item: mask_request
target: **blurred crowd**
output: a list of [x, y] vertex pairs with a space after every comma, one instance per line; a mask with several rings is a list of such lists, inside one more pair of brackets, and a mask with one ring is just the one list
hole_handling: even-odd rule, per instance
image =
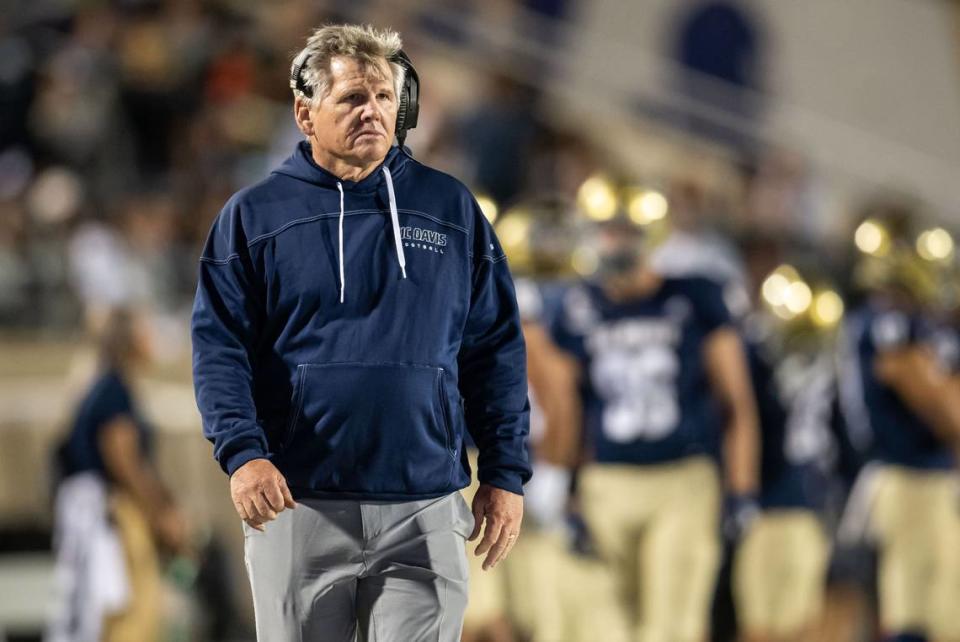
[[[905, 193], [881, 193], [826, 222], [823, 189], [803, 159], [786, 151], [736, 147], [719, 186], [682, 162], [666, 175], [644, 175], [600, 150], [610, 147], [555, 122], [542, 89], [528, 79], [550, 71], [492, 64], [465, 75], [462, 61], [443, 57], [441, 45], [465, 37], [415, 11], [394, 14], [375, 3], [245, 3], [226, 0], [119, 0], [112, 2], [30, 2], [0, 18], [0, 332], [76, 335], [76, 328], [109, 328], [110, 309], [147, 308], [165, 343], [158, 355], [186, 355], [186, 322], [195, 289], [196, 260], [215, 214], [234, 191], [259, 179], [289, 154], [298, 139], [287, 82], [290, 53], [299, 47], [310, 25], [363, 15], [421, 35], [408, 46], [425, 87], [421, 123], [408, 142], [417, 158], [464, 179], [493, 223], [516, 275], [532, 356], [563, 372], [562, 321], [579, 282], [600, 283], [609, 276], [598, 231], [614, 221], [632, 245], [623, 255], [670, 279], [706, 278], [723, 289], [723, 306], [747, 350], [760, 436], [760, 485], [752, 500], [758, 512], [721, 538], [722, 497], [685, 507], [718, 513], [717, 538], [724, 552], [708, 567], [686, 570], [707, 577], [713, 613], [687, 630], [712, 630], [716, 640], [866, 640], [884, 634], [957, 636], [941, 621], [960, 581], [953, 546], [960, 500], [951, 494], [960, 414], [945, 401], [958, 385], [957, 271], [952, 232]], [[634, 559], [629, 591], [603, 561], [607, 548], [581, 498], [577, 471], [591, 458], [588, 420], [576, 439], [556, 431], [549, 384], [534, 418], [533, 452], [556, 485], [531, 499], [529, 529], [507, 566], [476, 582], [465, 633], [479, 640], [613, 640], [617, 625], [642, 637], [645, 601], [636, 597], [642, 572]], [[509, 14], [513, 6], [562, 18], [564, 2], [462, 3], [472, 10]], [[872, 415], [892, 412], [901, 425], [879, 427]], [[579, 323], [585, 336], [602, 324], [588, 315]], [[910, 354], [906, 364], [882, 358], [887, 354]], [[573, 477], [551, 477], [557, 467], [575, 470]], [[583, 379], [572, 393], [589, 402]], [[636, 374], [626, 365], [613, 378]], [[917, 521], [940, 526], [912, 530]], [[910, 383], [930, 379], [919, 392]], [[886, 367], [892, 374], [863, 375]]]
[[[193, 292], [195, 259], [212, 220], [231, 193], [265, 175], [289, 154], [299, 136], [293, 122], [287, 84], [289, 57], [312, 25], [343, 18], [380, 20], [408, 33], [407, 46], [425, 78], [425, 106], [409, 144], [418, 158], [454, 174], [501, 207], [533, 194], [556, 193], [573, 198], [581, 182], [609, 156], [610, 141], [592, 139], [558, 119], [554, 97], [543, 90], [552, 72], [541, 56], [509, 56], [491, 49], [490, 42], [468, 45], [471, 32], [450, 27], [479, 17], [524, 37], [532, 16], [541, 18], [535, 39], [551, 47], [549, 25], [569, 11], [568, 1], [464, 3], [450, 16], [428, 1], [397, 9], [386, 3], [318, 3], [296, 0], [268, 4], [209, 0], [136, 0], [70, 3], [47, 0], [27, 3], [0, 18], [0, 89], [0, 324], [5, 328], [42, 328], [69, 332], [84, 314], [116, 304], [149, 304], [159, 314], [182, 318]], [[754, 153], [731, 164], [720, 189], [714, 175], [706, 209], [695, 214], [726, 226], [747, 221], [809, 233], [822, 230], [817, 188], [801, 159], [780, 150]], [[456, 58], [456, 50], [482, 54]]]
[[[5, 328], [46, 328], [68, 332], [86, 312], [119, 304], [149, 304], [158, 314], [181, 315], [193, 294], [195, 260], [212, 220], [231, 193], [265, 175], [289, 154], [300, 135], [293, 122], [288, 86], [289, 58], [312, 26], [358, 13], [415, 26], [423, 42], [455, 42], [464, 36], [430, 23], [427, 10], [377, 8], [377, 4], [297, 1], [264, 4], [209, 0], [145, 0], [109, 2], [31, 2], [0, 17], [0, 90], [0, 308], [0, 324]], [[537, 117], [535, 92], [495, 69], [481, 68], [476, 78], [465, 77], [435, 53], [423, 67], [437, 67], [414, 145], [419, 156], [471, 174], [475, 185], [506, 201], [534, 184], [547, 184], [564, 169], [550, 166], [563, 161], [549, 150], [567, 143], [545, 135]], [[416, 58], [418, 40], [414, 35], [407, 45]]]

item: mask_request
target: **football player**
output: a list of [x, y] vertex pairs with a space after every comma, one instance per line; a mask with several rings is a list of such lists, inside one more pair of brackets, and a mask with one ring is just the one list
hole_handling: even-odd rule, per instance
[[[501, 642], [519, 637], [534, 641], [561, 642], [568, 628], [559, 590], [566, 552], [563, 525], [571, 481], [569, 472], [560, 459], [565, 448], [546, 437], [570, 434], [568, 430], [547, 430], [547, 425], [559, 421], [554, 412], [563, 412], [564, 400], [556, 398], [564, 391], [550, 374], [563, 366], [558, 350], [551, 341], [543, 320], [562, 279], [570, 275], [571, 240], [576, 238], [569, 204], [559, 199], [530, 199], [501, 215], [495, 224], [513, 273], [527, 354], [527, 368], [531, 415], [530, 449], [536, 477], [525, 486], [525, 503], [529, 519], [510, 556], [500, 568], [480, 573], [481, 558], [470, 557], [471, 581], [469, 600], [465, 618], [464, 641], [479, 638]], [[475, 452], [471, 449], [472, 466], [476, 465]], [[467, 496], [476, 489], [472, 486], [466, 490]]]
[[[591, 259], [579, 255], [580, 268], [593, 261], [596, 274], [568, 289], [551, 327], [554, 340], [564, 350], [570, 369], [578, 375], [567, 394], [581, 403], [573, 429], [582, 432], [584, 449], [578, 480], [579, 505], [600, 553], [615, 576], [629, 639], [654, 642], [700, 642], [707, 635], [710, 604], [720, 552], [719, 527], [723, 486], [715, 455], [722, 451], [723, 474], [740, 518], [751, 513], [758, 482], [756, 412], [743, 347], [718, 285], [701, 278], [665, 278], [649, 267], [645, 229], [622, 213], [597, 224], [590, 240]], [[595, 632], [598, 639], [612, 640], [623, 634], [613, 622], [608, 630]]]
[[871, 528], [879, 549], [878, 587], [881, 627], [890, 640], [960, 640], [960, 621], [954, 609], [960, 601], [960, 513], [957, 500], [956, 461], [952, 453], [960, 422], [948, 378], [932, 351], [928, 305], [936, 296], [937, 284], [931, 262], [917, 251], [922, 245], [914, 233], [915, 213], [898, 205], [884, 204], [858, 226], [855, 238], [861, 257], [853, 275], [865, 298], [846, 323], [842, 383], [844, 407], [852, 441], [863, 444], [877, 472], [873, 475]]
[[745, 319], [743, 327], [761, 427], [761, 513], [747, 533], [734, 558], [733, 583], [735, 601], [742, 639], [748, 642], [790, 642], [810, 639], [821, 612], [829, 549], [821, 517], [825, 495], [828, 470], [835, 455], [831, 426], [835, 410], [836, 382], [833, 354], [833, 332], [842, 317], [843, 303], [834, 290], [821, 286], [814, 292], [792, 267], [783, 264], [763, 280], [763, 305]]

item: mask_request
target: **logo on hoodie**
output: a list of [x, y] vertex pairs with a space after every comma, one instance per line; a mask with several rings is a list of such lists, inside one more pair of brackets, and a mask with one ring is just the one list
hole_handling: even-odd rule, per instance
[[416, 248], [443, 254], [444, 252], [443, 248], [447, 245], [447, 236], [446, 234], [423, 228], [408, 226], [402, 226], [399, 231], [404, 242], [404, 247]]

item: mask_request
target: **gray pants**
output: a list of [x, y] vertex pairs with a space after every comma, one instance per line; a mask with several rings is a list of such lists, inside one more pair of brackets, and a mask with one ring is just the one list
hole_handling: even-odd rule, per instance
[[349, 642], [355, 640], [374, 642], [453, 642], [459, 640], [467, 598], [468, 570], [464, 542], [472, 530], [474, 519], [460, 492], [440, 498], [408, 502], [365, 502], [349, 500], [300, 500], [294, 510], [285, 510], [260, 533], [244, 524], [246, 565], [252, 587], [258, 642]]

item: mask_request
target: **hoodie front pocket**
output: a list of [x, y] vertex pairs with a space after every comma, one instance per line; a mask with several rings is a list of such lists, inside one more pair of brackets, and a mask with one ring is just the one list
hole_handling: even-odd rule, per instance
[[300, 364], [294, 400], [294, 408], [286, 443], [278, 462], [291, 486], [322, 491], [390, 495], [424, 494], [449, 490], [458, 448], [447, 406], [443, 368], [426, 365], [383, 363]]

